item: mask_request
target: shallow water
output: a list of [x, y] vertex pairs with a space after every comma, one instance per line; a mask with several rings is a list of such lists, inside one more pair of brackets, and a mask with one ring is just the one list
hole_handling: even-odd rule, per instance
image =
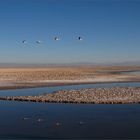
[[64, 86], [48, 87], [44, 87], [34, 88], [24, 89], [8, 90], [0, 90], [0, 96], [18, 96], [33, 95], [37, 95], [45, 93], [50, 93], [60, 90], [66, 90], [75, 89], [90, 88], [100, 88], [115, 87], [140, 87], [140, 82], [135, 82], [131, 83], [108, 83], [100, 84], [102, 83], [96, 84], [91, 84], [75, 85]]
[[[123, 138], [128, 139], [140, 139], [140, 105], [136, 104], [132, 105], [107, 105], [85, 104], [75, 104], [37, 103], [29, 102], [7, 101], [0, 101], [0, 139], [58, 139], [56, 138], [63, 139], [93, 139], [97, 138], [104, 139], [102, 138], [111, 139], [119, 139]], [[111, 84], [98, 84], [80, 85], [68, 86], [50, 87], [36, 88], [28, 89], [8, 90], [0, 91], [0, 95], [24, 95], [41, 94], [44, 92], [53, 92], [57, 90], [68, 89], [75, 89], [97, 87], [128, 86], [135, 87], [139, 87], [140, 83], [115, 83]], [[42, 120], [39, 123], [38, 119]]]
[[120, 73], [125, 74], [136, 75], [140, 76], [140, 71], [138, 69], [137, 71], [133, 71], [123, 72]]
[[133, 72], [129, 73], [135, 75], [140, 75], [140, 71], [135, 71]]

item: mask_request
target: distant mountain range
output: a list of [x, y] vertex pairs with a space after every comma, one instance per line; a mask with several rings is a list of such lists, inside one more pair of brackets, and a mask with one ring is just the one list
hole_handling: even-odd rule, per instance
[[140, 61], [129, 61], [125, 62], [119, 62], [121, 63], [117, 62], [119, 63], [115, 62], [115, 63], [112, 62], [108, 63], [110, 62], [102, 63], [91, 63], [87, 62], [73, 63], [45, 63], [47, 64], [41, 63], [43, 64], [39, 63], [0, 63], [0, 67], [44, 67], [53, 66], [51, 67], [56, 66], [86, 66], [84, 65], [89, 66], [140, 66]]

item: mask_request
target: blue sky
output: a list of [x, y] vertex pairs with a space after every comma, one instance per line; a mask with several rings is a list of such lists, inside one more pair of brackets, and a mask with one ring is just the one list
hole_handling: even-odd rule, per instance
[[[115, 62], [136, 61], [140, 61], [140, 0], [1, 0], [0, 3], [0, 63], [70, 63], [85, 62], [98, 63]], [[53, 38], [54, 36], [58, 36], [62, 39], [59, 41], [54, 41]], [[36, 40], [40, 40], [44, 42], [38, 46], [35, 42]], [[77, 39], [78, 35], [82, 37], [83, 41], [79, 42]], [[26, 44], [20, 43], [25, 39], [29, 42]]]

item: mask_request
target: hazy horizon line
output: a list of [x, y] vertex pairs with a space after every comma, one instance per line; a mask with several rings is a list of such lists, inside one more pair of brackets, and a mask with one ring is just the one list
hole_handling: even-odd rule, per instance
[[126, 66], [140, 66], [140, 61], [126, 61], [122, 62], [73, 62], [69, 63], [71, 62], [65, 63], [22, 63], [10, 62], [12, 63], [8, 62], [4, 62], [2, 63], [1, 61], [0, 66], [1, 67], [15, 67], [13, 66], [22, 67], [26, 66], [28, 67], [41, 66], [39, 67], [48, 66], [75, 66], [86, 65], [101, 66], [123, 66], [121, 65]]

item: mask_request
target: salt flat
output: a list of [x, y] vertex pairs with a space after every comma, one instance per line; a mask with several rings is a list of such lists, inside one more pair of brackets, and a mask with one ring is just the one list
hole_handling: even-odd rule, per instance
[[32, 68], [28, 67], [18, 68], [0, 68], [0, 88], [13, 87], [11, 88], [16, 87], [16, 88], [21, 87], [28, 87], [54, 85], [61, 84], [78, 84], [104, 82], [127, 82], [140, 81], [140, 75], [136, 75], [124, 73], [120, 73], [123, 72], [139, 70], [140, 70], [140, 67], [136, 66], [68, 66], [59, 66], [55, 67], [44, 67], [40, 68], [38, 67]]

